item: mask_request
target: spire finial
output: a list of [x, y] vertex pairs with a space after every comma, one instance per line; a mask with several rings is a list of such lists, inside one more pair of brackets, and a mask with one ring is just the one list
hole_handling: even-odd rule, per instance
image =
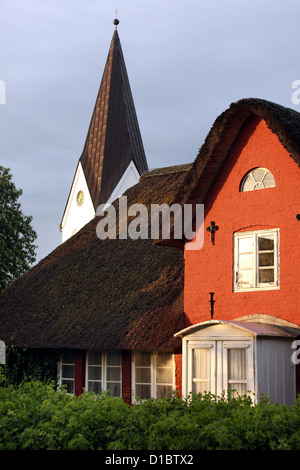
[[116, 17], [113, 21], [114, 26], [115, 24], [115, 29], [117, 29], [117, 25], [119, 24], [119, 21], [117, 17], [118, 10], [116, 7], [115, 14], [116, 12]]

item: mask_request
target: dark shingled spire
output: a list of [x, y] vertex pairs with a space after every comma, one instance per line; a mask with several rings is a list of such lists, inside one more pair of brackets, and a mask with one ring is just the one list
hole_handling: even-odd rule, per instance
[[90, 124], [84, 148], [80, 160], [95, 209], [102, 203], [106, 203], [130, 162], [133, 161], [139, 173], [144, 173], [148, 168], [132, 95], [117, 28], [118, 20], [114, 20], [115, 28], [108, 55], [101, 83]]

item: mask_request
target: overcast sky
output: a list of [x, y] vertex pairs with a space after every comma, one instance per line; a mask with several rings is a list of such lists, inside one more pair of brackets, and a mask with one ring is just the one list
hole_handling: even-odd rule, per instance
[[38, 235], [37, 261], [43, 258], [61, 243], [61, 234], [58, 230], [78, 160], [81, 155], [114, 29], [112, 22], [117, 8], [120, 22], [118, 28], [147, 158], [150, 168], [192, 162], [217, 116], [233, 102], [246, 97], [264, 98], [300, 111], [300, 106], [292, 102], [292, 82], [300, 79], [299, 0], [39, 0], [0, 0], [0, 82], [6, 86], [6, 102], [0, 105], [0, 165], [10, 168], [16, 186], [24, 191], [20, 200], [24, 214], [33, 216], [33, 225]]

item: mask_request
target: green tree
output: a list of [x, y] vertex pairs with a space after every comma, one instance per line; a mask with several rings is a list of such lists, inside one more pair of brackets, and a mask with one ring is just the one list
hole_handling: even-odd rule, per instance
[[0, 166], [0, 293], [14, 280], [26, 271], [35, 260], [36, 254], [34, 242], [37, 236], [31, 225], [32, 217], [22, 214], [21, 205], [18, 200], [22, 193], [22, 189], [17, 189], [12, 180], [12, 176], [10, 173], [10, 169]]

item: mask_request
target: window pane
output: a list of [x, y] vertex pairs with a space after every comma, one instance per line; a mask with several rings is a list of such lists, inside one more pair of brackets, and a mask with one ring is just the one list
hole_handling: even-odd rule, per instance
[[93, 392], [97, 394], [101, 392], [102, 390], [102, 382], [100, 381], [95, 382], [91, 381], [88, 381], [88, 390], [89, 392]]
[[269, 250], [273, 251], [274, 249], [274, 236], [272, 235], [268, 236], [259, 236], [258, 239], [258, 247], [259, 251]]
[[172, 384], [172, 369], [170, 368], [157, 368], [156, 373], [156, 379], [157, 383], [165, 383]]
[[272, 173], [268, 172], [267, 172], [265, 176], [263, 181], [264, 185], [266, 188], [270, 187], [274, 187], [275, 185], [275, 181], [273, 176]]
[[65, 378], [74, 378], [74, 365], [64, 365], [63, 363], [62, 370], [62, 377]]
[[102, 363], [102, 352], [100, 351], [89, 351], [88, 354], [88, 361], [89, 365], [101, 365]]
[[120, 367], [107, 367], [107, 380], [110, 381], [120, 381], [120, 377], [121, 369]]
[[66, 350], [68, 351], [64, 351], [63, 354], [62, 362], [68, 364], [73, 364], [75, 361], [75, 355], [74, 351]]
[[88, 380], [101, 380], [102, 378], [102, 367], [98, 366], [89, 366], [88, 369]]
[[253, 266], [254, 257], [253, 254], [240, 254], [239, 257], [239, 268], [243, 269], [244, 268], [252, 268]]
[[172, 386], [170, 385], [157, 385], [156, 388], [156, 397], [157, 399], [161, 399], [165, 397], [170, 396], [172, 393]]
[[209, 353], [210, 355], [209, 349], [205, 348], [193, 349], [193, 368], [192, 393], [200, 393], [209, 392], [210, 362], [209, 357]]
[[151, 398], [151, 386], [149, 385], [136, 384], [136, 396], [143, 399], [147, 399]]
[[151, 383], [151, 368], [146, 368], [136, 367], [136, 382], [139, 383]]
[[259, 272], [259, 283], [270, 283], [274, 282], [274, 269], [260, 269]]
[[111, 351], [107, 353], [107, 365], [116, 366], [120, 366], [121, 364], [121, 353], [118, 351]]
[[193, 352], [193, 378], [202, 379], [208, 379], [209, 375], [210, 364], [209, 363], [209, 349], [205, 348], [194, 349]]
[[120, 383], [116, 383], [112, 382], [107, 384], [107, 389], [111, 392], [113, 396], [120, 397], [121, 395], [121, 385]]
[[242, 383], [230, 383], [228, 387], [229, 390], [236, 390], [237, 393], [232, 393], [231, 396], [234, 397], [238, 395], [243, 395], [247, 394], [247, 384]]
[[193, 381], [192, 386], [192, 393], [198, 394], [202, 394], [207, 393], [210, 391], [209, 388], [209, 383], [208, 381], [204, 382]]
[[150, 367], [151, 365], [151, 353], [149, 352], [135, 352], [135, 360], [136, 366], [146, 366]]
[[259, 256], [259, 266], [274, 266], [274, 252], [270, 253], [260, 253]]
[[238, 275], [238, 284], [242, 286], [253, 286], [254, 284], [254, 276], [253, 269], [245, 270], [247, 269], [241, 270], [240, 268]]
[[240, 238], [238, 241], [238, 249], [239, 253], [249, 253], [253, 252], [253, 237], [248, 237], [250, 238]]
[[246, 350], [244, 349], [229, 349], [228, 352], [228, 380], [245, 380], [246, 378]]
[[262, 182], [267, 172], [264, 168], [256, 168], [253, 172], [253, 176], [255, 181], [258, 182]]
[[157, 355], [157, 366], [160, 367], [172, 367], [172, 353], [168, 352], [158, 352]]
[[74, 380], [67, 380], [63, 379], [62, 381], [62, 385], [66, 386], [68, 394], [69, 393], [74, 393]]
[[243, 183], [242, 191], [249, 191], [253, 190], [254, 184], [255, 184], [253, 179], [252, 176], [253, 175], [248, 175], [245, 179]]

